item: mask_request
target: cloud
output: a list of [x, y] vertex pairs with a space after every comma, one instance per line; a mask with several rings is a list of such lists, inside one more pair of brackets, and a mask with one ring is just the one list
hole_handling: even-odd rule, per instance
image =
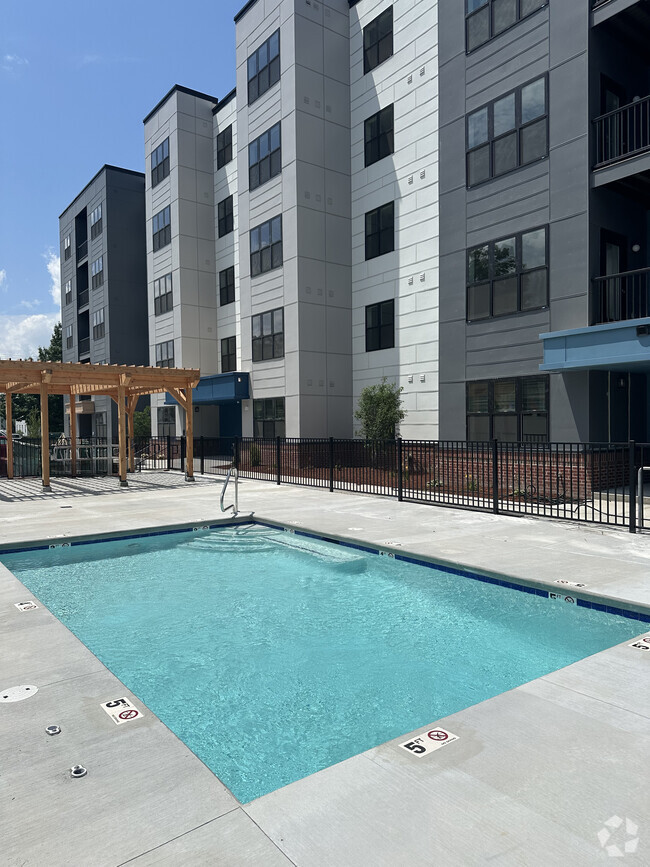
[[7, 275], [5, 269], [0, 269], [0, 292], [6, 292], [8, 287], [7, 284]]
[[38, 346], [49, 346], [54, 326], [61, 319], [57, 313], [48, 315], [44, 314], [35, 314], [26, 316], [14, 315], [0, 315], [0, 358], [26, 359], [31, 358], [38, 359]]
[[40, 306], [41, 302], [37, 298], [31, 301], [27, 300], [22, 300], [19, 306], [24, 308], [28, 310], [32, 310], [39, 306]]
[[61, 304], [60, 260], [60, 256], [54, 252], [50, 247], [43, 255], [46, 260], [46, 265], [51, 281], [51, 285], [49, 291], [55, 306], [60, 308]]
[[17, 55], [6, 54], [2, 57], [1, 64], [3, 70], [10, 73], [16, 73], [29, 64], [28, 60]]

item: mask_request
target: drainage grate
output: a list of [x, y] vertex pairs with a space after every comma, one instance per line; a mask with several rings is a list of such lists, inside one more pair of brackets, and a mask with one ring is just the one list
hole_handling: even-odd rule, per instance
[[21, 685], [9, 688], [0, 691], [0, 703], [4, 703], [17, 702], [26, 699], [30, 697], [38, 692], [38, 687], [31, 685]]

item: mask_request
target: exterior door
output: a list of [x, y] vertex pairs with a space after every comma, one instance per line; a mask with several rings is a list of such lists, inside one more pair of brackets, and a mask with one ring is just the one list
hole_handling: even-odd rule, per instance
[[601, 298], [599, 299], [601, 312], [601, 322], [616, 322], [628, 318], [627, 314], [626, 281], [623, 275], [627, 267], [627, 240], [624, 236], [605, 230], [601, 230], [601, 275], [610, 279], [601, 282]]

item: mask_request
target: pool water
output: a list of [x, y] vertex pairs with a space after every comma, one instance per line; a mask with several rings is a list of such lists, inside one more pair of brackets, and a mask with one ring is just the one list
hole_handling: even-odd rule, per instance
[[334, 763], [637, 635], [640, 625], [626, 618], [583, 608], [258, 525], [241, 525], [221, 529], [3, 555], [2, 562], [135, 694], [207, 764], [243, 803]]

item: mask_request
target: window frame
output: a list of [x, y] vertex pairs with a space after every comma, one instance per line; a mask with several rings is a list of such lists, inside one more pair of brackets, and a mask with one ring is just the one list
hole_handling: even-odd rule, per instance
[[[394, 299], [390, 299], [383, 301], [374, 303], [366, 306], [365, 311], [365, 351], [370, 352], [379, 351], [387, 349], [391, 349], [395, 347], [395, 304]], [[390, 323], [391, 329], [390, 342], [383, 342], [382, 336], [384, 330]], [[378, 313], [378, 323], [375, 325], [369, 325], [369, 319], [375, 311]], [[390, 321], [383, 322], [384, 315], [390, 309]], [[370, 339], [376, 334], [377, 341]], [[370, 345], [376, 342], [377, 345]]]
[[[550, 397], [550, 376], [545, 374], [520, 377], [502, 377], [491, 379], [466, 381], [466, 442], [481, 441], [470, 439], [470, 418], [488, 418], [489, 441], [494, 440], [494, 418], [517, 418], [517, 440], [498, 440], [504, 442], [549, 443]], [[544, 410], [524, 410], [523, 405], [524, 390], [522, 383], [537, 380], [544, 382]], [[515, 408], [511, 411], [495, 411], [494, 387], [496, 383], [503, 384], [512, 382], [515, 386]], [[545, 417], [545, 425], [546, 429], [542, 439], [529, 440], [523, 439], [524, 417]], [[487, 412], [470, 411], [470, 393], [472, 385], [487, 385]]]
[[153, 280], [154, 315], [159, 316], [173, 310], [173, 282], [172, 271]]
[[92, 313], [92, 332], [93, 340], [102, 339], [105, 335], [105, 309], [102, 307]]
[[63, 245], [64, 249], [64, 262], [70, 259], [72, 254], [71, 239], [71, 234], [68, 234], [64, 239]]
[[91, 289], [95, 290], [101, 287], [104, 283], [104, 275], [103, 254], [91, 263]]
[[229, 336], [231, 337], [222, 338], [220, 343], [221, 357], [221, 372], [225, 373], [237, 371], [236, 343], [236, 336]]
[[64, 303], [66, 306], [72, 303], [73, 298], [72, 287], [72, 280], [70, 279], [65, 282], [64, 287]]
[[253, 433], [255, 438], [264, 439], [286, 438], [286, 413], [285, 396], [280, 397], [253, 399]]
[[[550, 275], [550, 233], [548, 224], [534, 227], [467, 248], [466, 253], [466, 323], [490, 321], [488, 320], [548, 309], [550, 293], [549, 279]], [[546, 271], [546, 292], [545, 303], [539, 306], [522, 308], [522, 279], [524, 275], [542, 271]], [[517, 310], [503, 313], [494, 313], [495, 283], [509, 277], [515, 277], [517, 281]], [[544, 231], [545, 235], [544, 243], [545, 261], [544, 265], [523, 269], [523, 237], [540, 231]], [[509, 275], [497, 275], [495, 265], [495, 248], [498, 243], [515, 238], [516, 249], [515, 258], [515, 270]], [[490, 296], [489, 305], [489, 315], [470, 318], [470, 293], [473, 288], [488, 285]], [[473, 252], [488, 246], [488, 277], [484, 280], [470, 280], [470, 257]]]
[[233, 125], [232, 123], [217, 135], [217, 171], [232, 161], [233, 157], [232, 150], [232, 133]]
[[[269, 127], [266, 131], [249, 143], [248, 153], [249, 192], [257, 189], [267, 183], [282, 172], [282, 149], [281, 120]], [[268, 160], [268, 176], [264, 180], [260, 180], [262, 173], [262, 165]], [[267, 140], [268, 150], [264, 157], [259, 157], [263, 140]], [[278, 133], [278, 144], [276, 148], [272, 149], [273, 132], [277, 127]], [[255, 162], [251, 162], [254, 148], [257, 152], [257, 158]], [[252, 182], [256, 175], [256, 183]]]
[[171, 243], [171, 206], [167, 205], [152, 216], [152, 227], [153, 253], [167, 246]]
[[168, 176], [170, 172], [169, 145], [169, 136], [151, 152], [151, 187], [154, 188]]
[[[278, 28], [248, 56], [246, 63], [248, 105], [250, 106], [275, 85], [281, 79], [281, 56], [280, 29]], [[271, 57], [271, 43], [277, 36], [277, 53]], [[266, 55], [266, 62], [260, 67], [259, 58]], [[254, 59], [256, 71], [251, 75], [251, 63]], [[264, 75], [268, 69], [268, 76]], [[255, 86], [251, 87], [254, 80]]]
[[[235, 269], [233, 265], [219, 271], [219, 306], [223, 307], [235, 302]], [[228, 279], [232, 276], [232, 280]]]
[[66, 349], [72, 349], [74, 345], [73, 325], [71, 324], [66, 326], [65, 338], [66, 342]]
[[[175, 353], [174, 341], [173, 339], [165, 341], [155, 344], [155, 366], [169, 368], [174, 367]], [[171, 345], [171, 356], [169, 353], [170, 347]]]
[[[380, 206], [365, 213], [364, 235], [365, 243], [365, 261], [371, 260], [395, 251], [395, 202], [392, 201]], [[388, 209], [390, 210], [392, 226], [391, 241], [391, 246], [384, 249], [382, 242], [383, 233], [389, 230], [382, 228], [382, 220], [384, 216], [384, 212], [388, 213]], [[368, 224], [375, 216], [378, 220], [378, 228], [376, 232], [368, 232]], [[372, 239], [377, 237], [377, 252], [372, 252], [371, 246], [372, 246]]]
[[[390, 104], [364, 120], [364, 166], [368, 167], [393, 154], [394, 154], [394, 103]], [[390, 114], [390, 131], [382, 133], [381, 128], [382, 119]], [[376, 122], [377, 129], [375, 135], [368, 137], [368, 127], [372, 122]], [[373, 158], [369, 159], [368, 150], [376, 141], [377, 155]], [[387, 137], [389, 150], [382, 153], [382, 139]]]
[[[392, 57], [394, 53], [394, 27], [393, 6], [391, 5], [384, 10], [367, 24], [363, 29], [363, 55], [364, 75], [369, 73]], [[390, 35], [390, 52], [380, 60], [379, 44]], [[379, 37], [380, 20], [390, 18], [390, 33]], [[370, 35], [370, 28], [377, 27], [377, 39], [373, 42], [368, 44], [367, 34]], [[376, 62], [371, 61], [368, 56], [369, 52], [377, 46], [377, 57]]]
[[217, 213], [218, 215], [218, 237], [222, 238], [234, 231], [234, 199], [233, 195], [229, 195], [218, 203]]
[[95, 239], [102, 233], [103, 229], [102, 202], [91, 212], [90, 218], [91, 234], [91, 240]]
[[[549, 155], [549, 101], [548, 72], [522, 83], [519, 87], [504, 92], [498, 97], [467, 113], [465, 117], [466, 177], [466, 189], [473, 189], [498, 178], [504, 177], [520, 169], [548, 159]], [[545, 151], [543, 155], [525, 162], [521, 159], [522, 132], [543, 121], [545, 122]], [[522, 123], [522, 90], [540, 81], [544, 81], [544, 112], [531, 120]], [[495, 174], [494, 167], [495, 144], [500, 142], [514, 134], [516, 141], [516, 165], [504, 171]], [[494, 106], [514, 95], [515, 107], [514, 127], [498, 135], [494, 135]], [[488, 177], [470, 183], [470, 156], [487, 147], [488, 149], [489, 172]], [[487, 138], [470, 148], [470, 120], [477, 115], [487, 110]]]
[[[265, 362], [284, 358], [285, 352], [284, 307], [279, 307], [251, 316], [251, 355], [253, 363]], [[264, 320], [265, 316], [270, 316], [271, 326], [271, 332], [264, 332]], [[281, 330], [275, 330], [276, 318], [276, 313], [281, 314]], [[266, 351], [269, 344], [272, 350], [270, 354]], [[260, 336], [254, 336], [258, 329]], [[255, 328], [258, 320], [260, 328]], [[270, 345], [267, 338], [271, 338]], [[281, 336], [281, 340], [276, 339]]]
[[156, 415], [157, 427], [157, 436], [167, 436], [176, 437], [176, 412], [174, 406], [158, 406]]
[[[548, 6], [550, 0], [543, 0], [539, 6], [528, 13], [522, 14], [521, 9], [523, 0], [515, 0], [516, 6], [516, 12], [515, 21], [511, 24], [498, 32], [494, 33], [494, 18], [493, 9], [495, 0], [484, 0], [477, 8], [465, 13], [465, 40], [466, 54], [470, 54], [487, 44], [495, 38], [506, 33], [522, 21], [525, 20]], [[470, 48], [469, 41], [469, 34], [470, 20], [473, 19], [483, 12], [487, 7], [488, 11], [488, 38]]]
[[[250, 276], [253, 278], [277, 269], [283, 267], [283, 238], [282, 213], [252, 228], [249, 232], [250, 258]], [[273, 241], [273, 230], [279, 224], [279, 240]], [[262, 243], [262, 237], [266, 226], [268, 233], [268, 243]], [[264, 254], [266, 249], [270, 251], [267, 258]], [[259, 235], [259, 243], [254, 239]], [[264, 267], [267, 263], [269, 267]]]

